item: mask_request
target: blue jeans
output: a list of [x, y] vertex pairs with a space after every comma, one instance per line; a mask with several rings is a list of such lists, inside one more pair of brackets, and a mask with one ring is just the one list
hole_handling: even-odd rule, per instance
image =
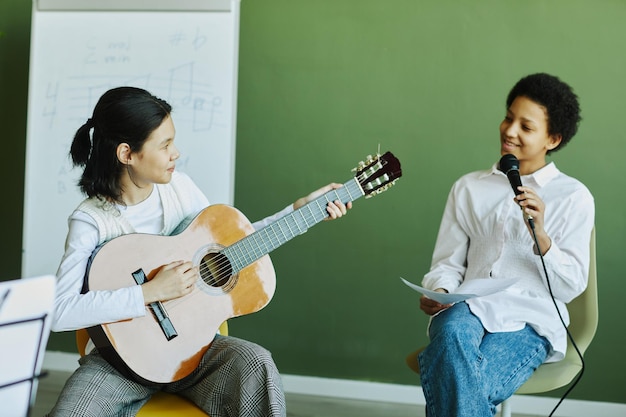
[[550, 345], [546, 338], [539, 336], [529, 325], [519, 331], [512, 332], [490, 333], [484, 329], [480, 320], [472, 314], [467, 304], [461, 301], [433, 318], [429, 330], [431, 342], [418, 357], [420, 366], [421, 382], [426, 401], [427, 417], [493, 417], [496, 412], [496, 406], [513, 394], [545, 360], [550, 349]]

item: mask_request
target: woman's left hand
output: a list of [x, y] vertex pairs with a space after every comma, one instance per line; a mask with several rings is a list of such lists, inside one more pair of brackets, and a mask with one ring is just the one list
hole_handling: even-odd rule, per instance
[[[344, 185], [335, 183], [331, 183], [312, 192], [306, 196], [299, 199], [294, 202], [293, 205], [294, 211], [301, 207], [314, 200], [320, 196], [334, 189], [338, 189]], [[324, 220], [329, 220], [339, 218], [346, 214], [348, 210], [352, 208], [352, 204], [350, 201], [346, 204], [338, 200], [328, 202], [327, 207], [328, 217]]]

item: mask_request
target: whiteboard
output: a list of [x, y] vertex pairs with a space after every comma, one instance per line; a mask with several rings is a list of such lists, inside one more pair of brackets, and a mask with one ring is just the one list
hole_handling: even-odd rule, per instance
[[[67, 229], [67, 218], [84, 197], [76, 185], [82, 170], [72, 168], [69, 150], [75, 132], [91, 115], [98, 98], [108, 89], [124, 85], [140, 87], [169, 102], [173, 108], [172, 115], [176, 130], [176, 143], [181, 153], [176, 168], [190, 175], [212, 203], [233, 204], [239, 16], [239, 0], [157, 0], [150, 2], [138, 0], [111, 1], [103, 0], [37, 0], [33, 3], [28, 105], [22, 269], [22, 276], [54, 274], [62, 257]], [[125, 10], [102, 10], [111, 5], [119, 8], [123, 3]], [[141, 10], [144, 3], [159, 10]]]

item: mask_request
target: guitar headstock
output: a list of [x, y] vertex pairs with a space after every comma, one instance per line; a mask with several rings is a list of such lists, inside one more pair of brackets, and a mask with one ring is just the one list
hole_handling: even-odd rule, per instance
[[353, 171], [356, 171], [356, 178], [365, 194], [365, 197], [368, 198], [381, 193], [393, 185], [402, 174], [400, 161], [390, 152], [388, 151], [381, 156], [378, 154], [374, 156], [368, 155], [365, 161], [361, 161]]

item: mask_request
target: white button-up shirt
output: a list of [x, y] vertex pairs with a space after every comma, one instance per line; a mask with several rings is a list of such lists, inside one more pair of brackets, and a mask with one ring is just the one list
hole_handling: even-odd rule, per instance
[[[564, 358], [567, 342], [566, 333], [552, 301], [540, 256], [536, 255], [533, 239], [527, 228], [519, 205], [514, 202], [514, 194], [507, 178], [494, 164], [491, 170], [479, 171], [467, 174], [455, 182], [449, 195], [440, 227], [430, 270], [424, 277], [423, 286], [430, 289], [443, 288], [452, 293], [465, 280], [481, 278], [513, 278], [518, 281], [504, 291], [492, 295], [474, 298], [466, 301], [472, 311], [481, 321], [488, 332], [503, 332], [520, 330], [527, 324], [551, 343], [552, 349], [547, 361], [556, 361]], [[522, 183], [536, 191], [545, 204], [544, 227], [553, 242], [544, 257], [550, 286], [565, 322], [569, 325], [569, 316], [564, 305], [584, 291], [588, 280], [590, 236], [594, 223], [595, 210], [593, 196], [582, 183], [558, 170], [553, 162], [530, 175], [522, 176]]]

